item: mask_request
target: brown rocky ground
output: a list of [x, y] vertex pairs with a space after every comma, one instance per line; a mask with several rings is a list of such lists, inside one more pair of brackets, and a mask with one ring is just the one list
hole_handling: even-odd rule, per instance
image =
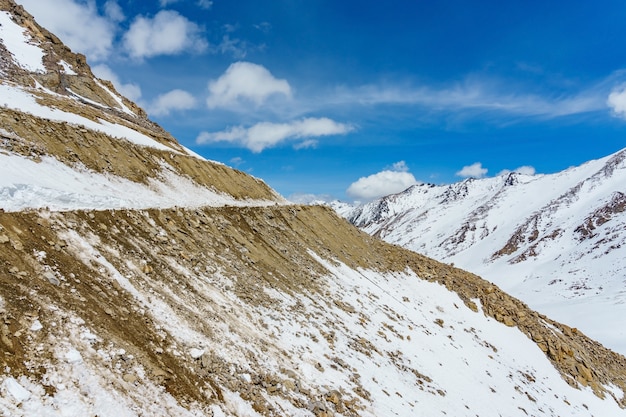
[[[274, 288], [289, 294], [314, 294], [333, 299], [317, 281], [325, 269], [308, 254], [307, 249], [352, 267], [388, 271], [402, 271], [409, 267], [422, 278], [440, 283], [458, 294], [471, 309], [479, 311], [473, 300], [480, 300], [484, 313], [509, 326], [516, 326], [535, 342], [571, 386], [590, 386], [598, 396], [611, 395], [604, 388], [608, 383], [626, 390], [626, 359], [594, 342], [578, 331], [544, 317], [477, 276], [377, 240], [361, 232], [324, 207], [283, 206], [279, 207], [143, 210], [0, 213], [0, 292], [5, 301], [0, 349], [0, 364], [14, 376], [25, 375], [35, 379], [45, 374], [44, 362], [57, 360], [51, 351], [36, 351], [32, 333], [27, 331], [36, 318], [44, 325], [36, 340], [63, 337], [63, 315], [49, 314], [50, 306], [79, 317], [106, 342], [121, 347], [152, 373], [146, 377], [162, 385], [183, 404], [193, 401], [206, 401], [208, 389], [213, 401], [220, 401], [222, 389], [240, 392], [243, 398], [251, 399], [258, 411], [272, 416], [260, 393], [275, 394], [281, 379], [259, 370], [254, 383], [243, 384], [231, 376], [234, 363], [225, 363], [223, 358], [207, 353], [195, 362], [184, 356], [177, 356], [165, 347], [175, 344], [175, 335], [157, 325], [129, 288], [150, 294], [176, 309], [178, 314], [195, 324], [195, 331], [208, 337], [219, 337], [219, 323], [230, 323], [229, 313], [208, 305], [202, 318], [188, 303], [199, 306], [210, 302], [188, 271], [210, 271], [221, 278], [212, 284], [250, 306], [271, 306], [273, 302], [264, 289]], [[117, 358], [123, 379], [135, 382], [137, 378], [124, 360]], [[112, 275], [105, 262], [110, 262], [130, 281], [131, 288]], [[346, 398], [354, 413], [358, 415], [358, 399]], [[91, 242], [97, 253], [90, 252], [79, 243], [84, 240]], [[306, 407], [301, 398], [293, 403]], [[317, 397], [311, 391], [309, 404]]]

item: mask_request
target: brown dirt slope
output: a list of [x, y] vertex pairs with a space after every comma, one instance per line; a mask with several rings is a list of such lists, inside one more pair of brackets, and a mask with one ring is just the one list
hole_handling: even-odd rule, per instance
[[[11, 12], [16, 23], [23, 26], [45, 52], [44, 61], [46, 73], [35, 73], [22, 69], [14, 63], [9, 53], [0, 45], [0, 73], [4, 73], [0, 83], [22, 86], [35, 96], [39, 104], [78, 115], [96, 122], [103, 120], [109, 123], [127, 127], [143, 134], [173, 151], [169, 152], [149, 147], [139, 146], [121, 138], [115, 138], [102, 133], [64, 122], [56, 122], [7, 108], [0, 108], [0, 134], [0, 149], [35, 159], [47, 154], [68, 165], [80, 164], [96, 172], [113, 174], [138, 182], [147, 183], [148, 179], [158, 177], [165, 162], [180, 175], [194, 180], [197, 184], [244, 200], [249, 199], [282, 201], [281, 197], [262, 181], [239, 171], [215, 162], [205, 161], [190, 155], [171, 135], [158, 125], [148, 119], [144, 111], [118, 93], [110, 82], [96, 79], [88, 65], [83, 55], [74, 53], [54, 35], [37, 24], [30, 14], [12, 0], [0, 0], [0, 9]], [[67, 74], [60, 61], [68, 63], [76, 75]], [[37, 82], [54, 94], [35, 88]], [[130, 114], [120, 107], [119, 100], [134, 114]]]
[[[41, 320], [45, 327], [37, 337], [39, 341], [63, 336], [63, 327], [51, 323], [71, 319], [49, 314], [51, 307], [79, 317], [108, 343], [121, 346], [152, 373], [146, 377], [162, 385], [180, 402], [207, 401], [207, 390], [211, 390], [210, 401], [219, 401], [223, 389], [237, 392], [254, 403], [257, 410], [271, 416], [261, 394], [271, 392], [272, 383], [243, 384], [229, 376], [235, 364], [205, 355], [201, 363], [190, 363], [186, 356], [178, 356], [163, 348], [175, 343], [173, 334], [156, 325], [129, 290], [112, 276], [103, 258], [126, 276], [133, 287], [162, 300], [195, 325], [198, 333], [219, 339], [219, 326], [229, 323], [228, 313], [207, 305], [209, 313], [200, 318], [193, 307], [210, 303], [193, 277], [184, 271], [210, 272], [219, 278], [214, 284], [224, 294], [228, 294], [251, 306], [272, 306], [272, 300], [263, 289], [272, 288], [291, 294], [319, 294], [321, 298], [330, 296], [318, 282], [325, 269], [308, 254], [307, 248], [331, 260], [339, 260], [350, 266], [385, 271], [402, 271], [409, 267], [424, 279], [440, 283], [458, 294], [471, 309], [479, 311], [473, 300], [479, 299], [484, 313], [508, 326], [516, 326], [536, 343], [571, 386], [590, 386], [598, 396], [608, 395], [604, 388], [608, 383], [626, 390], [626, 359], [585, 336], [578, 331], [544, 317], [477, 276], [382, 242], [363, 233], [324, 207], [282, 206], [278, 207], [144, 210], [0, 213], [0, 293], [6, 302], [0, 346], [0, 364], [14, 376], [25, 375], [36, 379], [47, 372], [43, 363], [57, 361], [51, 351], [34, 350], [37, 344], [28, 328], [35, 319]], [[131, 372], [126, 361], [118, 360], [117, 372]], [[91, 242], [97, 253], [78, 244], [83, 240]]]

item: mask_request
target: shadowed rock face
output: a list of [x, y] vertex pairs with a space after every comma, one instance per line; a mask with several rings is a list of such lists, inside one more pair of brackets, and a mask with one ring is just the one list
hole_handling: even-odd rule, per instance
[[[192, 156], [165, 131], [147, 119], [140, 109], [118, 95], [110, 84], [95, 79], [83, 57], [72, 53], [13, 1], [0, 0], [0, 10], [7, 10], [45, 51], [45, 73], [33, 74], [16, 65], [1, 47], [3, 83], [18, 85], [40, 104], [94, 121], [103, 120], [138, 131], [166, 148], [145, 147], [75, 123], [54, 121], [13, 108], [0, 108], [0, 153], [39, 163], [49, 157], [65, 165], [150, 186], [166, 163], [172, 175], [193, 181], [196, 185], [234, 197], [237, 206], [52, 211], [44, 208], [0, 213], [0, 390], [0, 415], [48, 414], [63, 407], [66, 414], [85, 415], [414, 415], [418, 410], [458, 415], [496, 412], [507, 415], [557, 415], [565, 406], [568, 414], [597, 415], [602, 397], [618, 414], [625, 405], [626, 360], [576, 330], [550, 320], [475, 275], [386, 243], [361, 232], [327, 208], [289, 205], [263, 182], [241, 172]], [[67, 75], [59, 61], [69, 64], [76, 75]]]

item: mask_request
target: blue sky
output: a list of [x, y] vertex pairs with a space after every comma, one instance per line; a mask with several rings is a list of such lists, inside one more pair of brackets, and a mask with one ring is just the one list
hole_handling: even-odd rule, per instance
[[284, 195], [295, 200], [314, 197], [361, 201], [400, 191], [415, 182], [452, 183], [468, 176], [493, 176], [510, 169], [528, 173], [552, 173], [626, 148], [626, 3], [622, 1], [573, 2], [569, 1], [445, 1], [215, 0], [54, 0], [18, 0], [41, 24], [54, 32], [75, 51], [84, 53], [98, 77], [111, 79], [122, 93], [140, 104], [150, 115], [184, 145], [205, 156], [261, 178]]

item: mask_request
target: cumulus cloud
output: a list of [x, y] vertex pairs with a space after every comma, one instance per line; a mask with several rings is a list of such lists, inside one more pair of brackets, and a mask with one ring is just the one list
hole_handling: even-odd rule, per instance
[[292, 92], [289, 83], [285, 80], [276, 78], [264, 67], [260, 65], [248, 62], [237, 62], [230, 65], [228, 69], [218, 79], [210, 81], [208, 87], [210, 95], [207, 99], [207, 106], [212, 109], [219, 107], [235, 107], [243, 102], [250, 102], [258, 106], [262, 104], [270, 97], [274, 95], [282, 95], [290, 99]]
[[[74, 51], [83, 53], [93, 62], [102, 61], [109, 57], [112, 51], [117, 27], [111, 15], [109, 18], [99, 15], [95, 1], [79, 2], [72, 0], [43, 1], [39, 0], [19, 0], [25, 9], [35, 17], [40, 24], [55, 34]], [[108, 2], [105, 11], [114, 9], [114, 2]]]
[[133, 58], [141, 59], [161, 55], [175, 55], [187, 50], [196, 51], [203, 51], [208, 47], [208, 43], [200, 35], [200, 27], [175, 11], [167, 10], [162, 10], [152, 18], [141, 16], [135, 18], [128, 31], [123, 38], [124, 47]]
[[401, 172], [407, 172], [410, 170], [405, 162], [405, 161], [400, 161], [393, 164], [392, 165], [392, 171]]
[[468, 166], [464, 166], [460, 171], [456, 172], [456, 175], [465, 178], [471, 177], [474, 178], [480, 178], [484, 177], [487, 173], [488, 169], [482, 167], [482, 164], [479, 162], [477, 162]]
[[536, 170], [534, 167], [530, 166], [522, 166], [516, 169], [513, 171], [524, 175], [535, 175], [536, 171]]
[[105, 15], [111, 20], [117, 22], [122, 22], [126, 18], [122, 9], [119, 5], [116, 0], [107, 0], [104, 6]]
[[529, 176], [535, 175], [536, 171], [535, 167], [529, 166], [522, 166], [513, 170], [513, 171], [506, 169], [499, 172], [498, 175], [504, 175], [513, 172], [525, 175], [531, 175]]
[[613, 90], [609, 95], [607, 100], [607, 104], [612, 111], [615, 116], [626, 119], [626, 85], [622, 85], [622, 86]]
[[404, 161], [399, 161], [390, 168], [369, 176], [360, 178], [355, 182], [350, 185], [346, 191], [347, 195], [357, 200], [363, 200], [367, 201], [403, 191], [418, 182], [413, 175], [409, 172], [408, 167]]
[[194, 96], [188, 92], [180, 89], [176, 89], [158, 96], [151, 105], [148, 106], [148, 113], [157, 116], [169, 115], [171, 111], [178, 110], [186, 110], [194, 108], [196, 105], [196, 100]]
[[122, 83], [117, 75], [107, 65], [101, 64], [92, 67], [92, 71], [98, 78], [112, 82], [118, 92], [130, 100], [136, 102], [141, 98], [142, 94], [140, 86], [133, 83]]
[[333, 135], [345, 134], [353, 130], [352, 126], [334, 121], [327, 118], [306, 118], [301, 120], [284, 123], [261, 122], [249, 128], [238, 126], [219, 132], [202, 132], [196, 139], [196, 144], [206, 144], [220, 142], [227, 142], [237, 144], [257, 153], [286, 141], [296, 139], [304, 139], [295, 146], [309, 142], [312, 138]]

